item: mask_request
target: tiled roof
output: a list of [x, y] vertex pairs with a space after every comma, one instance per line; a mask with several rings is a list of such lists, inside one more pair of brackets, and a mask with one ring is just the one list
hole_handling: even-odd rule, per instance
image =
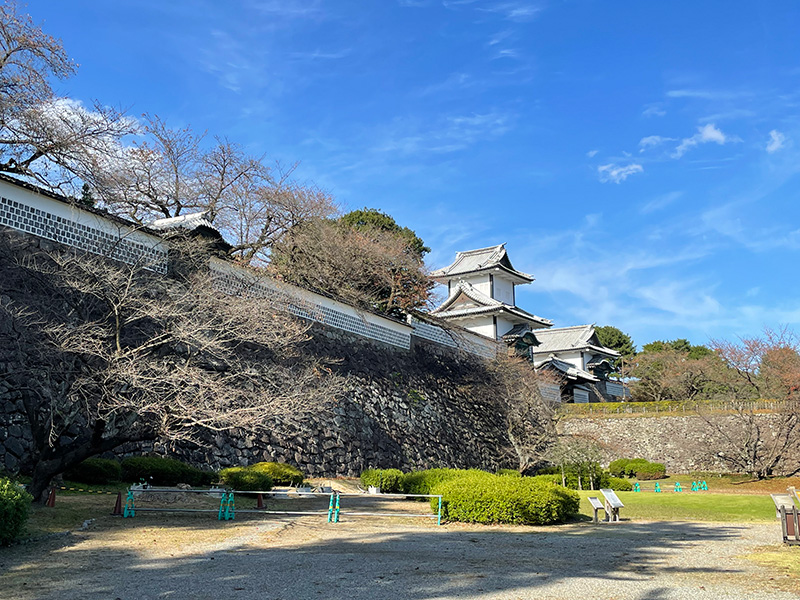
[[590, 381], [599, 381], [599, 379], [590, 373], [579, 368], [569, 363], [556, 358], [552, 353], [547, 359], [540, 362], [535, 362], [534, 365], [537, 369], [547, 366], [554, 368], [562, 373], [568, 378], [573, 380], [582, 379]]
[[534, 332], [540, 344], [533, 347], [533, 353], [538, 354], [561, 352], [571, 350], [588, 350], [597, 354], [602, 354], [612, 357], [618, 357], [619, 353], [609, 348], [602, 347], [596, 338], [594, 325], [581, 325], [562, 328], [553, 328]]
[[[452, 289], [448, 298], [438, 307], [431, 312], [439, 318], [451, 318], [493, 314], [497, 314], [501, 312], [506, 312], [530, 322], [539, 324], [544, 327], [552, 326], [552, 321], [529, 313], [519, 308], [492, 298], [482, 292], [467, 282], [459, 281]], [[451, 308], [462, 294], [470, 299], [478, 305], [461, 308]]]
[[198, 212], [175, 217], [158, 219], [148, 224], [150, 228], [158, 230], [164, 230], [180, 228], [189, 230], [193, 230], [199, 227], [207, 227], [213, 230], [218, 231], [208, 218], [206, 212]]
[[531, 275], [515, 270], [511, 264], [506, 252], [505, 244], [485, 248], [461, 252], [457, 252], [455, 261], [449, 266], [434, 271], [430, 274], [434, 279], [444, 281], [459, 275], [464, 275], [490, 269], [499, 268], [528, 282], [534, 279]]

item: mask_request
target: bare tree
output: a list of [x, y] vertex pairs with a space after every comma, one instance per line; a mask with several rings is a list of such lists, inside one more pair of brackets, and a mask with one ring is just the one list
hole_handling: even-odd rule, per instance
[[302, 184], [293, 178], [297, 165], [285, 168], [278, 162], [272, 168], [264, 164], [263, 157], [250, 156], [238, 145], [224, 138], [215, 138], [210, 147], [205, 143], [205, 134], [197, 135], [190, 128], [172, 129], [156, 115], [143, 115], [142, 137], [100, 168], [97, 180], [97, 193], [107, 209], [142, 224], [161, 218], [175, 217], [194, 212], [203, 212], [232, 244], [231, 255], [243, 264], [265, 264], [270, 250], [289, 230], [313, 219], [330, 217], [338, 211], [330, 195], [310, 184]]
[[559, 436], [549, 447], [544, 457], [550, 462], [558, 466], [561, 472], [563, 486], [567, 485], [567, 473], [574, 474], [577, 478], [577, 489], [583, 489], [585, 480], [588, 479], [590, 489], [595, 490], [595, 481], [599, 479], [600, 473], [599, 462], [601, 458], [601, 452], [594, 442], [586, 438], [566, 436]]
[[743, 388], [738, 395], [753, 398], [774, 398], [780, 401], [769, 414], [761, 414], [749, 403], [737, 403], [728, 414], [714, 413], [701, 410], [700, 415], [715, 435], [717, 442], [713, 450], [717, 458], [734, 471], [747, 473], [760, 480], [779, 471], [785, 475], [796, 473], [800, 468], [800, 422], [798, 396], [800, 389], [800, 341], [791, 330], [784, 328], [777, 330], [766, 329], [762, 336], [743, 338], [737, 342], [715, 341], [711, 345], [728, 367], [728, 378], [725, 383], [732, 389]]
[[391, 232], [373, 228], [354, 229], [340, 223], [319, 219], [293, 229], [275, 246], [270, 267], [275, 274], [286, 281], [374, 310], [390, 314], [403, 314], [408, 310], [426, 307], [432, 285], [421, 257], [408, 250], [407, 241]]
[[75, 65], [67, 56], [60, 41], [44, 33], [27, 15], [20, 14], [17, 2], [9, 1], [0, 6], [0, 172], [31, 179], [44, 186], [74, 192], [76, 180], [93, 182], [98, 166], [117, 151], [120, 139], [135, 129], [136, 124], [117, 110], [97, 104], [90, 109], [73, 100], [56, 97], [50, 80], [67, 78], [75, 72]]
[[0, 256], [0, 269], [5, 274], [0, 283], [0, 345], [12, 367], [0, 375], [5, 384], [21, 391], [33, 438], [34, 466], [30, 491], [39, 498], [53, 476], [86, 459], [129, 442], [158, 439], [203, 441], [203, 430], [258, 429], [267, 417], [282, 414], [296, 414], [335, 396], [339, 381], [324, 366], [301, 350], [309, 325], [281, 312], [266, 301], [256, 297], [220, 295], [207, 269], [177, 268], [171, 278], [149, 272], [147, 264], [128, 265], [74, 251], [18, 252], [6, 244]]
[[254, 185], [247, 181], [236, 187], [228, 202], [219, 208], [219, 216], [216, 223], [224, 232], [233, 245], [231, 253], [237, 260], [246, 264], [264, 264], [268, 262], [268, 253], [291, 232], [311, 221], [333, 217], [338, 213], [338, 207], [330, 194], [312, 184], [299, 182], [294, 177], [298, 164], [285, 167], [277, 161], [270, 170], [270, 176]]
[[509, 453], [517, 460], [519, 472], [524, 473], [543, 461], [557, 437], [556, 427], [558, 419], [557, 408], [559, 403], [549, 401], [541, 394], [540, 383], [557, 383], [549, 373], [537, 373], [530, 362], [523, 358], [512, 356], [501, 356], [492, 366], [491, 373], [493, 380], [490, 393], [494, 395], [495, 400], [505, 417], [506, 432], [510, 443]]

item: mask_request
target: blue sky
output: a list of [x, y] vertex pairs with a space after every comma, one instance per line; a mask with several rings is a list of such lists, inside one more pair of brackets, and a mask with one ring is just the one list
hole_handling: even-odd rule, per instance
[[427, 261], [433, 269], [452, 262], [455, 252], [505, 242], [515, 267], [537, 277], [533, 284], [518, 289], [517, 304], [562, 326], [591, 322], [614, 325], [629, 333], [639, 346], [655, 339], [689, 338], [694, 343], [758, 333], [765, 326], [800, 326], [800, 39], [800, 4], [793, 2], [640, 2], [485, 0], [297, 0], [56, 2], [33, 0], [26, 8], [48, 33], [61, 38], [69, 54], [81, 65], [76, 76], [58, 85], [60, 93], [89, 103], [92, 99], [128, 109], [129, 114], [155, 113], [172, 124], [224, 136], [285, 163], [301, 161], [300, 175], [331, 191], [345, 208], [377, 207], [416, 231], [433, 250]]

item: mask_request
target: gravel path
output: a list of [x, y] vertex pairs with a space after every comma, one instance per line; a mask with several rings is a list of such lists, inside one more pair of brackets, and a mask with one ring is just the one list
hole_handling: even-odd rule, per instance
[[777, 523], [757, 525], [659, 522], [593, 526], [586, 524], [541, 528], [467, 526], [454, 524], [438, 528], [428, 522], [365, 520], [329, 525], [307, 518], [279, 521], [245, 520], [218, 525], [209, 533], [202, 524], [176, 527], [154, 526], [137, 517], [136, 522], [72, 535], [64, 540], [0, 550], [0, 598], [82, 600], [228, 599], [255, 600], [323, 598], [409, 600], [457, 598], [488, 599], [576, 599], [589, 598], [653, 600], [669, 599], [716, 600], [723, 598], [780, 600], [800, 597], [795, 581], [769, 572], [742, 557], [759, 548], [777, 547]]

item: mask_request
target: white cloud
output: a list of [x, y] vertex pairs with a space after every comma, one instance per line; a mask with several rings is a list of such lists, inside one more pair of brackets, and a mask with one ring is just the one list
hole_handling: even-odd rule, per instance
[[586, 155], [588, 158], [592, 158], [596, 155], [598, 154], [599, 150], [595, 150], [592, 150], [586, 153]]
[[670, 205], [683, 196], [683, 191], [673, 191], [654, 198], [642, 206], [639, 211], [642, 214], [648, 214], [655, 211], [660, 210]]
[[711, 123], [698, 127], [698, 132], [690, 138], [684, 138], [676, 148], [672, 155], [673, 158], [680, 158], [690, 149], [701, 144], [713, 142], [722, 145], [730, 142], [741, 141], [736, 137], [728, 136], [725, 134], [713, 124]]
[[785, 135], [780, 132], [776, 130], [769, 131], [770, 139], [766, 146], [766, 151], [771, 154], [780, 150], [784, 148], [786, 139]]
[[639, 143], [640, 148], [640, 152], [644, 152], [648, 148], [657, 146], [669, 141], [676, 141], [676, 138], [672, 138], [664, 137], [656, 135], [653, 135], [642, 138]]
[[500, 2], [486, 7], [476, 8], [482, 12], [487, 12], [499, 14], [506, 20], [517, 22], [526, 22], [535, 19], [542, 10], [542, 7], [525, 2]]
[[666, 111], [661, 104], [650, 104], [643, 110], [642, 115], [645, 117], [651, 117], [655, 116], [660, 117], [667, 115]]
[[639, 164], [632, 164], [621, 166], [613, 163], [604, 165], [598, 167], [597, 171], [601, 182], [613, 182], [618, 184], [625, 180], [632, 174], [643, 172], [643, 167]]

